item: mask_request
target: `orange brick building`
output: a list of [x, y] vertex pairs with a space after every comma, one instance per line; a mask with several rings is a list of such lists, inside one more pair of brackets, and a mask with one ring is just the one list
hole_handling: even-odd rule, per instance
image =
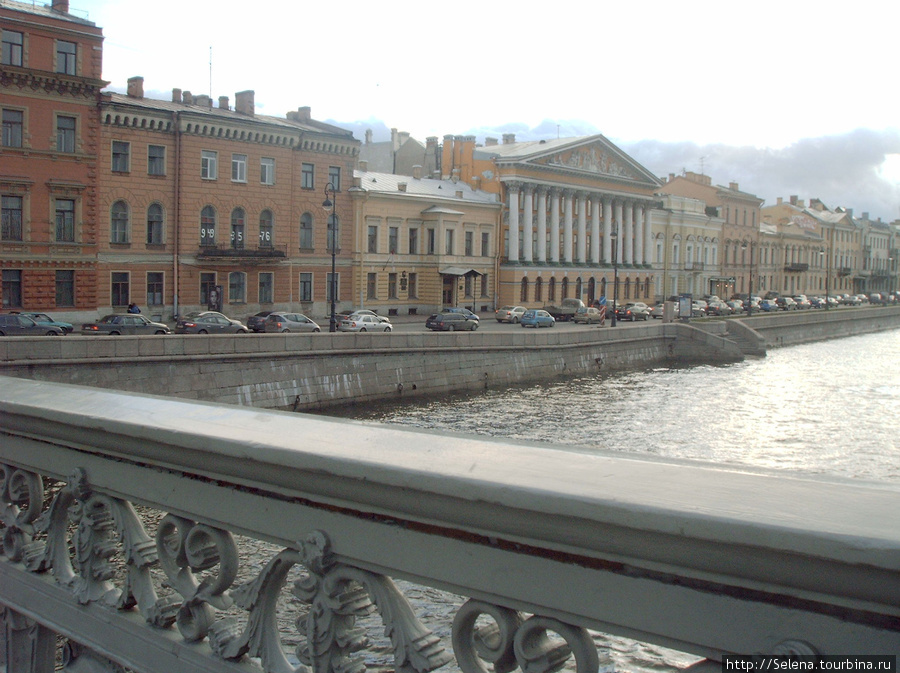
[[0, 6], [0, 26], [2, 30], [2, 57], [0, 61], [0, 114], [2, 118], [2, 143], [0, 147], [0, 259], [3, 307], [94, 313], [97, 302], [96, 269], [98, 234], [97, 160], [99, 149], [99, 126], [96, 111], [102, 86], [102, 31], [92, 23], [68, 14], [68, 1], [54, 0], [50, 7], [10, 1]]

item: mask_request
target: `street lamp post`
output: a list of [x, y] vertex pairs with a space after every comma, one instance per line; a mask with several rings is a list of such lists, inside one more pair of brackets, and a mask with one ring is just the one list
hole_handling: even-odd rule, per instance
[[337, 331], [336, 318], [336, 291], [337, 287], [336, 274], [337, 235], [336, 194], [334, 183], [328, 182], [325, 188], [325, 200], [322, 204], [323, 209], [325, 210], [328, 221], [327, 229], [329, 233], [331, 252], [331, 271], [330, 294], [330, 313], [329, 332], [333, 333]]
[[617, 276], [618, 268], [617, 242], [618, 234], [618, 228], [616, 225], [612, 230], [610, 236], [612, 244], [613, 259], [614, 277], [613, 310], [611, 320], [611, 327], [617, 327], [617, 307], [618, 285], [618, 280]]
[[825, 283], [825, 310], [829, 310], [830, 306], [829, 299], [829, 286], [830, 264], [830, 258], [828, 255], [827, 250], [823, 248], [819, 253], [820, 255], [824, 257], [826, 262]]
[[747, 312], [748, 318], [752, 316], [752, 281], [753, 259], [753, 241], [745, 243], [743, 247], [745, 248], [749, 247], [750, 254], [748, 288], [748, 299]]

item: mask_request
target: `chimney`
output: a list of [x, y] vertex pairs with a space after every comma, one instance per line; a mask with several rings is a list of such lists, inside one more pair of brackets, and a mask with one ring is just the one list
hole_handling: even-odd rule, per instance
[[409, 140], [410, 134], [409, 132], [404, 131], [399, 133], [399, 146], [401, 146], [407, 142]]
[[205, 94], [201, 94], [196, 97], [194, 103], [198, 106], [208, 108], [212, 108], [212, 101], [209, 95]]
[[365, 132], [365, 144], [367, 145], [372, 144], [373, 138], [373, 133], [372, 129], [367, 129]]
[[144, 93], [143, 86], [144, 78], [140, 76], [132, 77], [127, 80], [127, 96], [135, 98], [143, 98]]
[[178, 88], [173, 88], [172, 93], [172, 102], [181, 102], [182, 98], [182, 90]]
[[359, 160], [358, 163], [358, 169], [362, 172], [367, 172], [368, 168], [368, 164], [367, 160]]
[[406, 192], [407, 190], [407, 183], [405, 182], [402, 182], [398, 183], [398, 190], [402, 192]]
[[230, 110], [229, 102], [229, 98], [226, 96], [221, 96], [218, 98], [219, 108], [225, 110]]
[[426, 148], [436, 148], [438, 144], [438, 138], [435, 136], [430, 136], [426, 138]]
[[739, 191], [738, 186], [738, 182], [730, 182], [729, 184], [729, 188], [734, 191]]
[[51, 8], [53, 12], [66, 13], [66, 15], [69, 11], [69, 4], [68, 0], [52, 0]]
[[792, 195], [789, 197], [789, 201], [791, 205], [796, 206], [798, 203], [798, 196], [796, 195]]
[[[861, 219], [865, 221], [869, 221], [869, 212], [864, 212], [862, 213], [862, 217]], [[852, 217], [852, 209], [847, 208], [848, 212], [851, 217]]]
[[190, 91], [183, 91], [182, 96], [182, 102], [189, 105], [193, 103], [193, 97]]
[[675, 174], [673, 173], [669, 173], [668, 180], [668, 182], [670, 182], [674, 181], [675, 177]]
[[311, 121], [311, 109], [308, 105], [303, 107], [299, 107], [296, 111], [290, 111], [286, 114], [288, 120], [300, 123], [305, 123]]
[[777, 197], [777, 200], [776, 205], [780, 205], [779, 206], [783, 204], [783, 198], [781, 197]]
[[255, 93], [252, 89], [235, 93], [236, 104], [235, 105], [235, 111], [248, 116], [254, 116], [255, 112]]
[[503, 144], [513, 144], [516, 142], [514, 133], [503, 133], [502, 138]]
[[494, 146], [498, 145], [498, 139], [493, 137], [486, 137], [485, 140], [485, 146]]
[[423, 167], [420, 165], [413, 165], [412, 170], [413, 178], [417, 180], [421, 180], [423, 175]]
[[393, 152], [400, 148], [399, 147], [398, 136], [398, 132], [396, 128], [391, 128], [391, 145]]

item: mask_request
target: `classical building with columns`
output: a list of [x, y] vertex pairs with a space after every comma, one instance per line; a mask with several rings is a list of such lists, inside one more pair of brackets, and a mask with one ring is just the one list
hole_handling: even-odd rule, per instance
[[474, 136], [445, 136], [441, 156], [441, 171], [445, 176], [456, 177], [476, 188], [498, 193], [503, 203], [498, 278], [498, 305], [515, 304], [538, 307], [576, 296], [589, 304], [603, 295], [620, 301], [653, 301], [655, 284], [652, 262], [652, 209], [659, 204], [654, 194], [661, 182], [651, 173], [601, 135], [517, 143], [513, 134], [504, 134], [502, 144], [488, 137], [484, 146], [476, 146]]

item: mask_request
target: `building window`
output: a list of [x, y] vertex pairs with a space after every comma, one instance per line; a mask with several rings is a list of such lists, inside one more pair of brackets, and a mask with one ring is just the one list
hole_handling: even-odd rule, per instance
[[56, 223], [55, 240], [59, 242], [75, 242], [75, 201], [70, 199], [55, 199], [55, 217]]
[[245, 240], [245, 212], [242, 208], [237, 208], [232, 211], [231, 222], [231, 246], [235, 249], [243, 249]]
[[464, 254], [467, 256], [473, 256], [474, 232], [466, 231], [464, 237]]
[[201, 178], [206, 179], [213, 180], [217, 179], [217, 152], [203, 150], [201, 154]]
[[314, 177], [315, 170], [314, 169], [314, 164], [310, 163], [301, 163], [301, 187], [305, 189], [314, 189], [315, 182]]
[[130, 143], [121, 141], [112, 141], [112, 172], [129, 172]]
[[299, 301], [304, 302], [312, 302], [312, 273], [303, 272], [299, 274]]
[[6, 269], [2, 271], [2, 303], [4, 308], [16, 308], [22, 306], [22, 271]]
[[229, 303], [245, 303], [246, 299], [246, 274], [242, 272], [231, 272], [229, 275]]
[[148, 166], [147, 170], [149, 175], [163, 176], [166, 172], [165, 160], [166, 158], [166, 150], [165, 146], [157, 145], [148, 145]]
[[215, 209], [211, 206], [207, 206], [202, 209], [201, 213], [200, 246], [214, 246], [216, 243], [216, 214]]
[[241, 154], [232, 154], [232, 182], [247, 182], [247, 155]]
[[[480, 284], [481, 290], [480, 297], [484, 298], [488, 297], [488, 289], [489, 285], [488, 280], [488, 274], [483, 274], [480, 279]], [[537, 289], [537, 283], [536, 286]]]
[[435, 255], [436, 243], [436, 230], [430, 227], [427, 231], [427, 247], [426, 254], [431, 255]]
[[200, 304], [207, 306], [210, 304], [210, 295], [216, 288], [216, 283], [217, 281], [215, 273], [200, 273]]
[[57, 146], [56, 148], [58, 152], [75, 153], [76, 123], [76, 118], [67, 116], [57, 116]]
[[24, 113], [20, 110], [2, 109], [2, 144], [6, 147], [23, 147]]
[[389, 273], [388, 282], [388, 299], [398, 299], [397, 288], [397, 273]]
[[464, 297], [473, 297], [473, 277], [467, 274], [464, 278]]
[[336, 192], [341, 190], [341, 167], [329, 166], [329, 181]]
[[333, 212], [328, 218], [328, 228], [327, 249], [329, 252], [334, 251], [339, 251], [340, 247], [339, 243], [340, 239], [340, 228], [339, 219]]
[[259, 226], [259, 246], [262, 248], [270, 248], [273, 246], [274, 226], [274, 218], [271, 210], [266, 209], [261, 212]]
[[543, 282], [541, 278], [536, 278], [534, 285], [534, 301], [539, 302], [543, 301]]
[[146, 302], [148, 306], [162, 306], [164, 303], [164, 273], [160, 272], [147, 272], [147, 297]]
[[59, 270], [55, 272], [55, 305], [58, 307], [73, 307], [75, 304], [75, 272], [72, 270]]
[[267, 185], [275, 185], [275, 158], [262, 157], [260, 164], [260, 183]]
[[300, 249], [310, 250], [313, 249], [313, 223], [312, 216], [308, 213], [304, 213], [300, 218], [299, 241], [299, 245]]
[[57, 64], [56, 73], [72, 75], [76, 75], [76, 59], [77, 47], [76, 43], [61, 40], [57, 40]]
[[377, 273], [367, 273], [367, 299], [373, 300], [377, 298]]
[[527, 277], [523, 277], [520, 284], [520, 301], [524, 303], [528, 301], [528, 293], [529, 283]]
[[326, 289], [326, 302], [330, 303], [332, 300], [332, 293], [334, 289], [334, 300], [335, 302], [339, 301], [340, 293], [340, 274], [338, 273], [334, 275], [329, 272], [326, 277], [327, 286]]
[[368, 225], [367, 250], [370, 253], [377, 253], [377, 238], [378, 226]]
[[556, 279], [551, 277], [548, 281], [548, 301], [552, 302], [556, 300]]
[[127, 306], [130, 302], [130, 285], [128, 272], [111, 272], [111, 305], [115, 307]]
[[0, 200], [0, 231], [0, 240], [5, 241], [23, 241], [23, 198], [16, 196], [3, 196]]
[[158, 204], [151, 204], [148, 209], [147, 216], [147, 245], [160, 245], [164, 243], [164, 218], [162, 206]]
[[445, 254], [450, 255], [454, 255], [454, 230], [448, 229], [445, 233]]
[[2, 30], [2, 59], [0, 62], [4, 65], [23, 66], [23, 51], [24, 37], [23, 33], [14, 31]]
[[128, 206], [125, 202], [120, 200], [114, 203], [111, 210], [111, 234], [110, 239], [111, 243], [122, 244], [128, 243], [128, 227], [129, 219]]
[[412, 228], [409, 231], [408, 241], [409, 243], [409, 254], [414, 255], [418, 254], [418, 229]]
[[274, 273], [270, 272], [263, 272], [259, 274], [259, 281], [258, 300], [260, 304], [273, 303]]
[[408, 277], [408, 294], [409, 298], [418, 298], [417, 273], [410, 273]]
[[389, 239], [388, 250], [391, 255], [397, 254], [398, 242], [398, 227], [389, 227]]
[[481, 255], [484, 257], [489, 257], [491, 253], [490, 252], [490, 247], [489, 243], [490, 239], [488, 231], [481, 234]]
[[561, 299], [565, 299], [569, 297], [569, 278], [563, 278], [561, 282]]

